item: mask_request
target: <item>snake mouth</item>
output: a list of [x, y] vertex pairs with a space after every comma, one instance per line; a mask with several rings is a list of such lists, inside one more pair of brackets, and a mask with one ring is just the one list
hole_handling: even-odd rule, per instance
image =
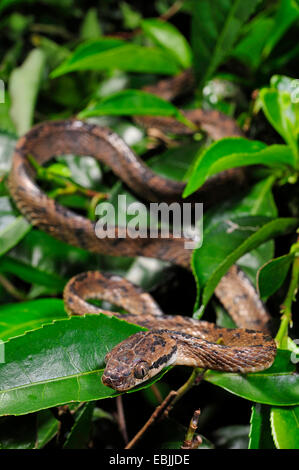
[[120, 391], [125, 391], [131, 388], [129, 384], [126, 383], [122, 377], [114, 377], [112, 378], [111, 376], [103, 374], [102, 379], [101, 378], [103, 385], [104, 385], [109, 387], [115, 390]]

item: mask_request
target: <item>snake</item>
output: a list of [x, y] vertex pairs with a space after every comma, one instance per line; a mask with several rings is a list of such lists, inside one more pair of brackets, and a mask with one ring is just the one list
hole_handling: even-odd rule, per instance
[[[155, 376], [166, 367], [180, 365], [244, 374], [263, 370], [272, 366], [276, 353], [276, 344], [269, 332], [270, 316], [254, 287], [241, 269], [233, 264], [222, 278], [215, 290], [215, 294], [234, 320], [237, 328], [222, 328], [213, 323], [181, 315], [165, 315], [150, 294], [118, 275], [93, 271], [78, 274], [69, 280], [64, 289], [63, 296], [65, 308], [69, 315], [102, 314], [115, 317], [140, 326], [144, 329], [116, 345], [106, 355], [102, 383], [119, 392], [127, 391]], [[91, 252], [115, 256], [146, 257], [163, 260], [190, 270], [191, 250], [185, 248], [186, 237], [176, 237], [170, 234], [168, 238], [158, 237], [130, 238], [127, 232], [118, 237], [120, 227], [115, 227], [115, 238], [98, 237], [95, 232], [95, 222], [61, 205], [42, 190], [36, 182], [36, 171], [30, 162], [29, 154], [42, 166], [53, 157], [63, 154], [73, 154], [81, 156], [91, 156], [109, 167], [132, 191], [143, 199], [151, 202], [180, 200], [186, 183], [162, 177], [154, 172], [125, 142], [119, 135], [108, 128], [74, 118], [60, 120], [46, 121], [36, 125], [18, 140], [14, 152], [8, 182], [9, 191], [18, 209], [33, 226], [64, 242]], [[242, 132], [233, 119], [215, 110], [196, 109], [184, 111], [186, 118], [205, 131], [214, 139], [230, 136], [241, 136]], [[206, 204], [214, 204], [232, 191], [231, 187], [242, 188], [246, 175], [243, 168], [235, 168], [218, 174], [207, 180], [194, 196]], [[193, 77], [189, 70], [179, 75], [147, 87], [147, 91], [170, 101], [193, 86]], [[146, 128], [155, 127], [167, 132], [186, 134], [194, 131], [172, 118], [152, 116], [135, 116], [135, 120]], [[122, 307], [126, 313], [119, 313], [93, 305], [89, 299], [101, 299]]]

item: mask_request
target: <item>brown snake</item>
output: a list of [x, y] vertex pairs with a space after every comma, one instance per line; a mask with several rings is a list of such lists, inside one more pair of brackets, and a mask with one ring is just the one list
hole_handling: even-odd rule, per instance
[[[221, 328], [212, 323], [181, 316], [165, 316], [150, 295], [119, 276], [90, 272], [77, 275], [69, 281], [64, 290], [64, 299], [67, 313], [78, 315], [103, 313], [110, 316], [114, 316], [150, 329], [136, 334], [117, 345], [106, 355], [106, 366], [102, 380], [104, 384], [120, 391], [127, 390], [150, 378], [169, 365], [185, 365], [232, 372], [253, 372], [267, 368], [272, 364], [276, 351], [275, 343], [266, 330], [269, 316], [251, 283], [237, 267], [233, 266], [218, 284], [215, 293], [240, 328], [232, 329]], [[191, 250], [184, 249], [185, 238], [118, 238], [116, 229], [116, 238], [98, 238], [95, 233], [95, 223], [63, 207], [44, 193], [34, 181], [35, 172], [26, 157], [31, 154], [39, 164], [43, 164], [55, 156], [63, 154], [89, 155], [108, 165], [133, 191], [149, 201], [173, 201], [179, 199], [185, 184], [158, 176], [143, 163], [117, 134], [108, 129], [74, 119], [62, 121], [45, 122], [36, 126], [17, 142], [9, 182], [10, 192], [20, 211], [34, 226], [67, 243], [95, 253], [103, 253], [116, 256], [141, 256], [161, 259], [190, 269]], [[233, 120], [215, 111], [192, 110], [185, 113], [187, 117], [209, 133], [216, 139], [230, 135], [241, 135]], [[198, 199], [210, 204], [231, 187], [242, 184], [243, 170], [236, 169], [225, 172], [207, 181], [197, 193]], [[161, 83], [147, 90], [171, 100], [191, 78], [188, 71], [183, 75]], [[175, 132], [191, 132], [181, 124], [168, 118], [142, 117], [142, 123], [147, 126], [155, 126]], [[122, 307], [129, 313], [121, 314], [101, 309], [87, 302], [90, 298], [101, 298]]]

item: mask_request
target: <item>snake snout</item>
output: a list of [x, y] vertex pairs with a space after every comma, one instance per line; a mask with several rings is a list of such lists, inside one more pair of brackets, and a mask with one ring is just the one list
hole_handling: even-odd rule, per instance
[[125, 378], [120, 376], [114, 375], [112, 376], [104, 373], [102, 377], [102, 382], [104, 385], [114, 389], [120, 391], [127, 389], [126, 385], [125, 384]]

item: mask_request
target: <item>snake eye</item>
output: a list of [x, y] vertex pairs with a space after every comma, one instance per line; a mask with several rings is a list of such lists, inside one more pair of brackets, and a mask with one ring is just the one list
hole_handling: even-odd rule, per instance
[[134, 370], [134, 374], [135, 378], [139, 379], [143, 379], [147, 374], [149, 369], [149, 364], [145, 361], [141, 361], [135, 366]]

